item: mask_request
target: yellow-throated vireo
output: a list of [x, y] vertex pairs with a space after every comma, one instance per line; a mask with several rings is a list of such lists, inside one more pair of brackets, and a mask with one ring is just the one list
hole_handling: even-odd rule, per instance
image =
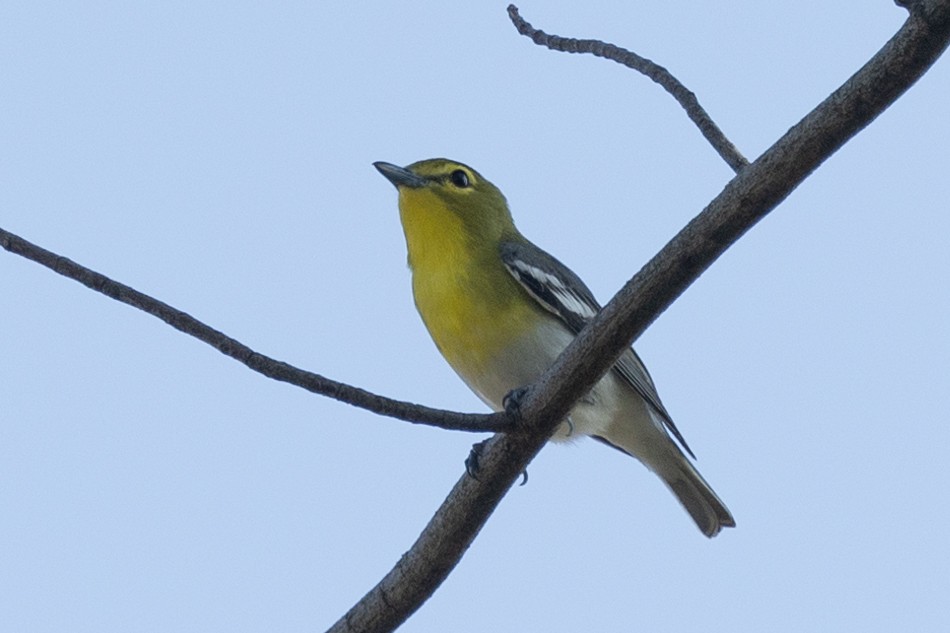
[[[467, 165], [444, 159], [431, 159], [401, 167], [380, 161], [373, 164], [398, 190], [399, 212], [405, 235], [415, 304], [430, 334], [443, 356], [471, 389], [494, 410], [502, 410], [504, 397], [514, 389], [531, 384], [543, 373], [601, 307], [585, 284], [562, 263], [527, 240], [515, 227], [505, 198], [498, 188]], [[564, 439], [573, 435], [589, 435], [638, 459], [662, 479], [708, 538], [736, 524], [729, 511], [683, 452], [693, 455], [661, 401], [649, 373], [633, 349], [628, 348], [613, 367], [574, 408], [567, 423], [562, 424], [552, 439]]]

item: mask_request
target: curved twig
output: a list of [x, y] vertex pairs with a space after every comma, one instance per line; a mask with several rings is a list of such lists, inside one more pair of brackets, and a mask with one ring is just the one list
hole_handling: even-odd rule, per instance
[[135, 307], [164, 321], [179, 331], [194, 337], [261, 374], [378, 414], [411, 422], [452, 430], [480, 432], [504, 432], [512, 429], [512, 422], [504, 413], [486, 414], [466, 414], [437, 409], [392, 399], [303, 370], [255, 351], [227, 335], [204, 324], [188, 314], [64, 257], [43, 248], [0, 228], [0, 247], [36, 262], [111, 298]]
[[724, 134], [700, 104], [694, 93], [688, 89], [665, 68], [624, 48], [600, 40], [567, 38], [547, 33], [535, 28], [521, 17], [517, 7], [512, 4], [507, 8], [510, 19], [520, 34], [527, 36], [535, 43], [556, 51], [572, 53], [587, 53], [614, 61], [643, 74], [661, 86], [680, 104], [703, 135], [728, 165], [737, 173], [750, 163]]
[[334, 633], [381, 633], [394, 630], [431, 595], [457, 563], [498, 503], [570, 408], [604, 374], [626, 346], [734, 242], [775, 207], [818, 166], [908, 89], [934, 63], [950, 41], [950, 0], [921, 1], [895, 36], [861, 69], [747, 168], [742, 170], [710, 204], [633, 277], [565, 351], [522, 401], [520, 431], [494, 437], [480, 454], [479, 481], [463, 476], [410, 549], [387, 575], [329, 630]]

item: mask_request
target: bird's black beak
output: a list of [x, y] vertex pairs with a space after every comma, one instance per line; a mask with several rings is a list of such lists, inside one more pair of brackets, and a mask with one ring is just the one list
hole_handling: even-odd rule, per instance
[[386, 162], [379, 161], [373, 163], [374, 167], [395, 186], [398, 188], [402, 186], [413, 188], [419, 188], [425, 186], [427, 182], [426, 179], [417, 175], [405, 168]]

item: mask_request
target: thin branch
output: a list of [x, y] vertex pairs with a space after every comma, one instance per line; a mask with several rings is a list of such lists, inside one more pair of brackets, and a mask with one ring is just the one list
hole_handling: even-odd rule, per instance
[[494, 436], [480, 456], [479, 481], [463, 476], [412, 547], [393, 569], [329, 630], [334, 633], [382, 633], [394, 630], [431, 595], [460, 559], [497, 504], [576, 401], [605, 373], [622, 351], [726, 249], [791, 193], [813, 170], [890, 105], [930, 67], [950, 42], [950, 0], [922, 1], [899, 31], [868, 63], [727, 185], [726, 189], [635, 275], [576, 339], [528, 393], [521, 406], [520, 432]]
[[111, 298], [137, 308], [162, 320], [176, 329], [204, 342], [255, 371], [264, 375], [378, 414], [411, 422], [452, 430], [480, 432], [503, 432], [512, 429], [512, 421], [504, 414], [466, 414], [437, 409], [392, 399], [306, 371], [259, 353], [177, 309], [57, 254], [44, 249], [0, 228], [0, 247], [29, 259]]
[[600, 40], [567, 38], [547, 33], [535, 28], [521, 17], [518, 8], [513, 4], [508, 6], [509, 17], [519, 33], [528, 37], [535, 43], [556, 51], [572, 53], [587, 53], [614, 61], [643, 74], [665, 89], [683, 108], [715, 150], [736, 173], [748, 165], [748, 161], [720, 129], [700, 104], [694, 93], [688, 89], [665, 68], [624, 48]]

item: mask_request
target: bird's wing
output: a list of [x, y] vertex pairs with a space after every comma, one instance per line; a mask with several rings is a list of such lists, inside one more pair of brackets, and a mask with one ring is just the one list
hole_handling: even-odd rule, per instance
[[[503, 241], [500, 246], [500, 255], [507, 270], [537, 303], [560, 319], [575, 335], [600, 311], [601, 307], [591, 292], [580, 278], [554, 257], [527, 241]], [[691, 457], [695, 457], [659, 398], [653, 381], [643, 363], [632, 348], [627, 348], [613, 368], [625, 381], [629, 383], [659, 416], [664, 424]]]

